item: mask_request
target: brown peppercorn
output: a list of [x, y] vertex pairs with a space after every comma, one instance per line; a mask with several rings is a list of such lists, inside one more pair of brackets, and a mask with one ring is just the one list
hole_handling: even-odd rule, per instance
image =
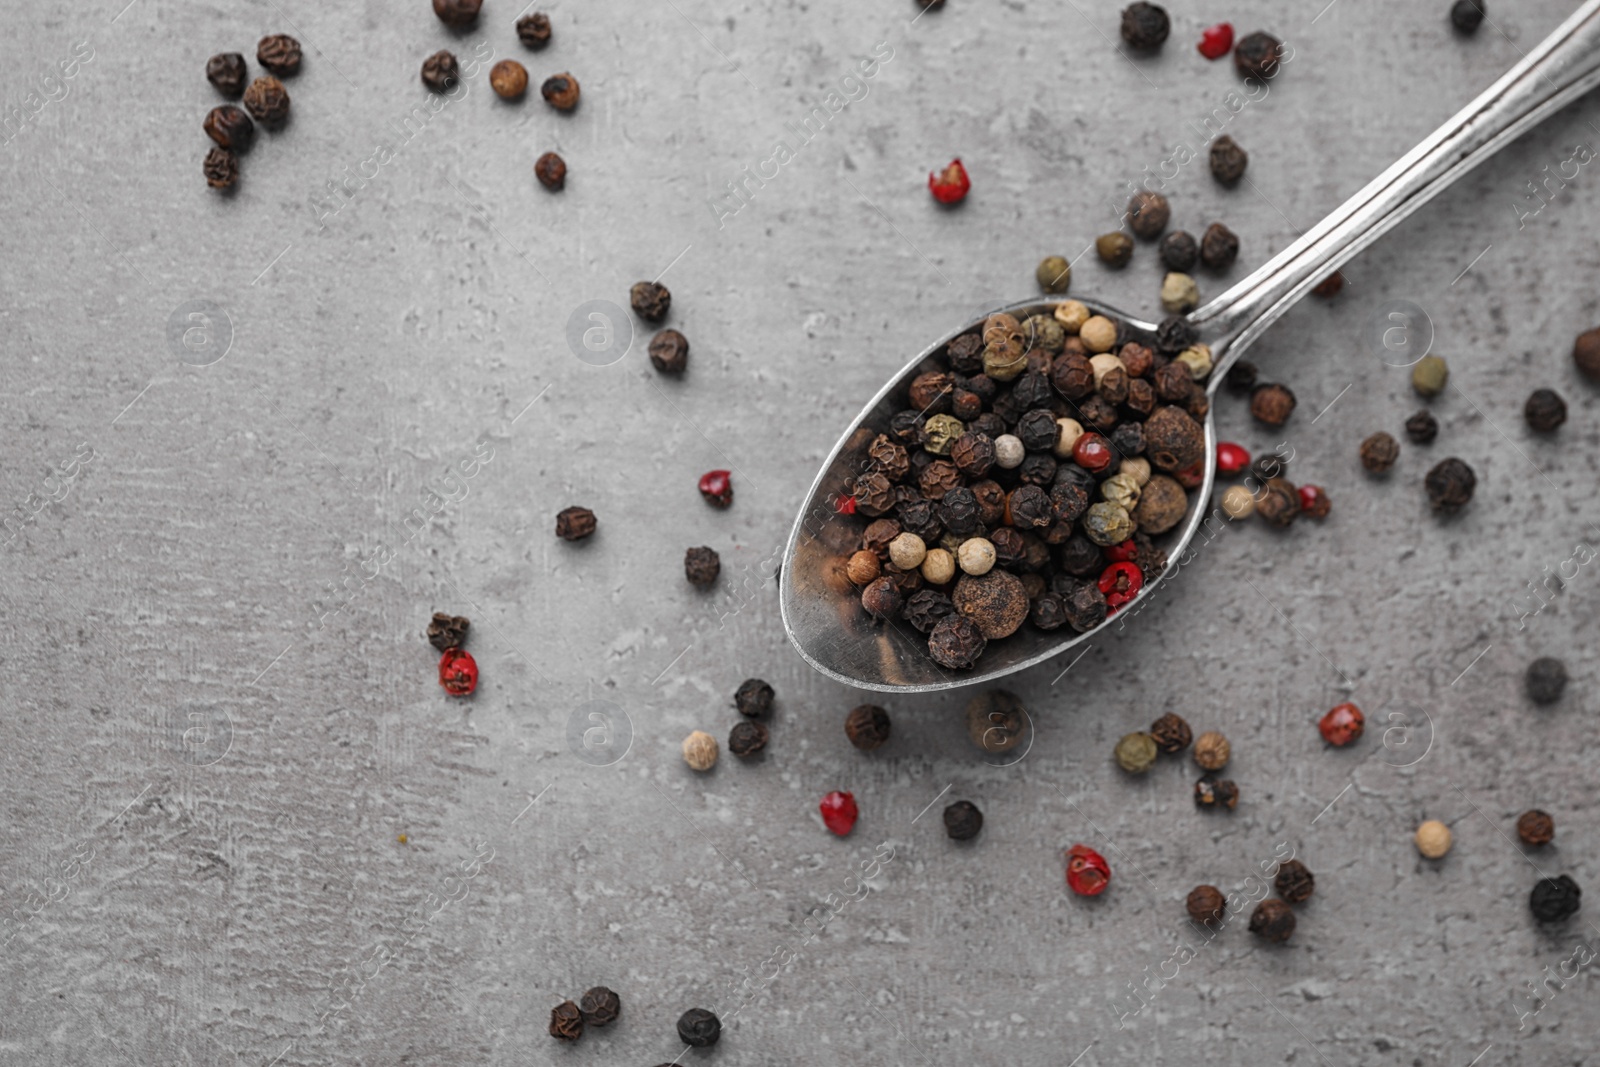
[[889, 557], [889, 545], [902, 531], [898, 522], [884, 517], [869, 524], [862, 533], [862, 548], [876, 554], [881, 561], [887, 561]]
[[1280, 897], [1290, 904], [1301, 904], [1312, 896], [1315, 888], [1315, 877], [1299, 859], [1289, 859], [1281, 865], [1275, 879], [1274, 885]]
[[858, 478], [855, 483], [855, 493], [858, 510], [869, 517], [883, 516], [892, 510], [897, 502], [895, 487], [881, 471], [871, 471]]
[[876, 580], [880, 575], [880, 559], [875, 552], [863, 549], [856, 552], [850, 557], [846, 565], [846, 575], [851, 582], [858, 586], [865, 586]]
[[1371, 474], [1387, 474], [1399, 457], [1399, 443], [1392, 435], [1384, 431], [1379, 431], [1366, 438], [1360, 446], [1360, 456], [1363, 467]]
[[483, 0], [433, 0], [433, 8], [437, 17], [448, 25], [456, 27], [465, 27], [473, 25], [477, 21]]
[[236, 98], [242, 94], [247, 84], [247, 70], [245, 58], [240, 53], [223, 53], [212, 56], [207, 62], [206, 77], [217, 90], [227, 96]]
[[1575, 341], [1573, 351], [1573, 359], [1579, 370], [1583, 375], [1591, 380], [1600, 381], [1600, 328], [1595, 328], [1578, 335]]
[[762, 723], [747, 719], [736, 723], [729, 734], [728, 749], [733, 755], [743, 758], [751, 757], [765, 749], [769, 739], [769, 730]]
[[684, 335], [676, 329], [668, 328], [656, 333], [650, 342], [648, 348], [649, 359], [658, 372], [676, 374], [681, 373], [686, 369], [689, 352], [689, 343]]
[[233, 105], [222, 105], [209, 112], [203, 124], [204, 131], [220, 147], [236, 152], [243, 152], [248, 150], [253, 141], [255, 130], [254, 125], [248, 115], [241, 109]]
[[922, 471], [918, 479], [919, 487], [926, 498], [940, 501], [950, 490], [959, 487], [962, 479], [958, 468], [948, 460], [939, 459], [928, 464]]
[[1251, 392], [1250, 410], [1253, 417], [1267, 425], [1276, 426], [1284, 424], [1292, 413], [1296, 404], [1295, 396], [1287, 386], [1274, 383], [1258, 384]]
[[1151, 380], [1156, 397], [1163, 403], [1177, 405], [1187, 405], [1197, 391], [1193, 376], [1185, 364], [1175, 360], [1164, 364], [1153, 371]]
[[1150, 374], [1154, 368], [1154, 353], [1148, 346], [1135, 342], [1127, 342], [1118, 352], [1118, 358], [1129, 376], [1134, 379], [1142, 378]]
[[516, 24], [516, 31], [521, 43], [531, 49], [541, 49], [549, 43], [552, 35], [552, 27], [548, 15], [536, 11], [519, 19]]
[[1195, 762], [1204, 770], [1211, 771], [1221, 770], [1228, 762], [1231, 754], [1231, 748], [1225, 736], [1218, 731], [1208, 731], [1203, 733], [1195, 740], [1194, 755]]
[[542, 186], [551, 191], [559, 191], [563, 189], [568, 168], [561, 156], [554, 152], [545, 152], [536, 161], [534, 168], [535, 176]]
[[739, 713], [748, 717], [755, 718], [767, 715], [772, 709], [775, 694], [772, 686], [760, 678], [750, 678], [741, 683], [734, 696], [734, 704]]
[[1164, 471], [1181, 471], [1204, 459], [1206, 444], [1204, 429], [1188, 413], [1177, 407], [1165, 406], [1156, 410], [1144, 423], [1147, 456], [1155, 467]]
[[1542, 810], [1534, 809], [1522, 814], [1517, 820], [1516, 827], [1519, 838], [1527, 845], [1537, 847], [1546, 844], [1553, 839], [1554, 825], [1552, 817]]
[[962, 574], [950, 596], [958, 614], [973, 619], [985, 640], [994, 640], [1010, 636], [1026, 621], [1029, 609], [1028, 598], [1020, 580], [1011, 572], [1001, 569], [992, 569], [983, 575]]
[[1542, 388], [1534, 391], [1528, 398], [1524, 407], [1524, 415], [1529, 428], [1536, 432], [1543, 433], [1553, 432], [1567, 420], [1567, 406], [1564, 400], [1553, 390]]
[[421, 69], [421, 79], [425, 86], [432, 91], [441, 93], [450, 91], [461, 80], [458, 59], [449, 50], [440, 50], [425, 59]]
[[862, 592], [861, 601], [863, 607], [869, 615], [879, 620], [890, 620], [898, 616], [904, 602], [904, 598], [896, 582], [891, 577], [883, 576], [868, 584]]
[[597, 985], [584, 993], [580, 1001], [580, 1010], [586, 1026], [604, 1027], [619, 1018], [621, 1008], [620, 999], [616, 993], [607, 987]]
[[1185, 904], [1189, 916], [1194, 923], [1208, 925], [1220, 922], [1225, 913], [1226, 901], [1224, 894], [1216, 887], [1211, 885], [1198, 885], [1188, 894]]
[[1178, 524], [1186, 515], [1188, 507], [1188, 495], [1181, 484], [1166, 475], [1157, 474], [1152, 476], [1142, 489], [1137, 503], [1130, 513], [1138, 529], [1152, 535], [1164, 533]]
[[880, 472], [892, 482], [900, 482], [910, 474], [909, 456], [906, 449], [884, 434], [879, 434], [868, 447], [867, 455]]
[[459, 647], [464, 643], [470, 622], [467, 618], [440, 613], [434, 613], [426, 632], [430, 644], [440, 652]]
[[1128, 235], [1119, 230], [1099, 236], [1095, 243], [1097, 255], [1105, 264], [1113, 269], [1121, 269], [1130, 262], [1134, 249], [1134, 243]]
[[1458, 458], [1451, 457], [1442, 461], [1429, 471], [1425, 479], [1425, 490], [1433, 509], [1442, 513], [1453, 513], [1469, 503], [1473, 495], [1476, 482], [1475, 474], [1470, 466]]
[[1280, 41], [1268, 34], [1259, 31], [1247, 35], [1239, 40], [1235, 46], [1234, 55], [1236, 67], [1241, 74], [1270, 80], [1279, 70], [1282, 47]]
[[546, 79], [541, 86], [541, 93], [546, 102], [560, 111], [569, 111], [576, 107], [579, 101], [580, 89], [578, 81], [566, 72]]
[[1283, 943], [1291, 937], [1296, 927], [1296, 917], [1288, 904], [1278, 899], [1267, 899], [1258, 904], [1251, 916], [1249, 923], [1250, 932], [1272, 943]]
[[563, 540], [574, 541], [585, 539], [595, 532], [597, 525], [596, 516], [591, 510], [580, 506], [571, 506], [559, 512], [556, 518], [556, 535]]
[[1225, 779], [1219, 779], [1207, 774], [1196, 782], [1194, 793], [1197, 806], [1210, 809], [1233, 810], [1237, 804], [1240, 793], [1235, 782]]
[[929, 655], [940, 665], [950, 669], [971, 669], [982, 655], [987, 643], [976, 623], [960, 614], [953, 614], [941, 620], [929, 634]]
[[890, 719], [886, 710], [880, 706], [865, 704], [854, 708], [848, 715], [845, 722], [845, 731], [850, 742], [856, 748], [863, 751], [871, 751], [881, 746], [888, 740], [890, 732]]
[[1170, 219], [1170, 206], [1166, 196], [1144, 189], [1130, 198], [1126, 212], [1126, 217], [1135, 236], [1148, 240], [1158, 238], [1165, 229]]
[[715, 584], [720, 574], [720, 558], [717, 552], [705, 545], [686, 549], [685, 562], [685, 572], [687, 580], [694, 585], [703, 589]]
[[1239, 239], [1236, 234], [1223, 224], [1219, 222], [1210, 225], [1203, 235], [1200, 248], [1200, 261], [1207, 269], [1215, 271], [1224, 271], [1231, 267], [1237, 258], [1239, 247]]
[[225, 189], [232, 187], [238, 180], [238, 161], [234, 153], [222, 147], [212, 147], [203, 161], [203, 172], [208, 185], [212, 188]]
[[1235, 185], [1244, 174], [1248, 164], [1248, 153], [1228, 135], [1224, 134], [1213, 141], [1209, 151], [1209, 166], [1214, 178], [1225, 185]]
[[565, 1041], [576, 1041], [582, 1036], [584, 1025], [582, 1012], [578, 1004], [568, 999], [552, 1009], [549, 1030], [550, 1036]]
[[1182, 717], [1170, 712], [1164, 714], [1151, 725], [1149, 732], [1159, 749], [1166, 754], [1175, 754], [1188, 747], [1192, 740], [1192, 732], [1188, 723]]
[[954, 388], [954, 380], [951, 375], [943, 372], [928, 372], [917, 376], [910, 385], [908, 395], [910, 406], [916, 408], [925, 414], [939, 414], [943, 410], [948, 410], [951, 395]]
[[658, 322], [665, 318], [671, 307], [671, 292], [664, 286], [654, 281], [642, 281], [634, 284], [630, 290], [630, 302], [634, 312], [647, 321]]
[[994, 440], [986, 434], [966, 432], [951, 447], [950, 459], [961, 472], [970, 476], [980, 478], [987, 474], [995, 463], [996, 455]]
[[290, 109], [290, 97], [281, 81], [274, 77], [264, 76], [254, 80], [244, 92], [243, 103], [253, 118], [270, 128], [281, 124], [287, 119]]
[[1437, 421], [1431, 413], [1424, 409], [1413, 414], [1406, 420], [1405, 431], [1409, 440], [1417, 444], [1428, 444], [1436, 439], [1439, 428]]
[[298, 72], [302, 58], [302, 51], [299, 42], [291, 36], [279, 34], [264, 37], [258, 42], [257, 60], [260, 65], [275, 75], [286, 76], [294, 75]]
[[1070, 400], [1078, 400], [1090, 394], [1094, 388], [1094, 373], [1091, 361], [1080, 353], [1065, 353], [1054, 361], [1049, 378], [1052, 385], [1060, 394]]
[[1292, 524], [1302, 510], [1296, 487], [1285, 479], [1276, 478], [1269, 480], [1255, 501], [1255, 512], [1272, 526], [1283, 528]]
[[525, 93], [528, 83], [528, 74], [526, 68], [520, 63], [511, 59], [505, 59], [496, 63], [490, 72], [489, 81], [494, 92], [503, 99], [517, 99]]

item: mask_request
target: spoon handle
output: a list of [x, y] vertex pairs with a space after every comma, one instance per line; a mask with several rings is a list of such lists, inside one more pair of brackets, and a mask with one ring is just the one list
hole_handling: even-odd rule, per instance
[[1520, 135], [1600, 83], [1600, 0], [1588, 0], [1511, 70], [1399, 160], [1262, 267], [1191, 315], [1190, 321], [1212, 340], [1219, 382], [1228, 365], [1300, 297], [1453, 182]]

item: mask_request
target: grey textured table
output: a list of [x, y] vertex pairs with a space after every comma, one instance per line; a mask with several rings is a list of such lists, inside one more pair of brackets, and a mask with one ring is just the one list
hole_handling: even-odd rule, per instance
[[[785, 644], [770, 571], [799, 499], [846, 417], [912, 350], [990, 303], [1029, 295], [1040, 255], [1079, 256], [1125, 201], [1127, 183], [1220, 123], [1253, 153], [1248, 184], [1227, 192], [1195, 163], [1169, 181], [1177, 226], [1224, 220], [1243, 236], [1240, 278], [1429, 131], [1560, 21], [1571, 2], [1498, 3], [1475, 39], [1454, 37], [1442, 2], [1174, 3], [1175, 33], [1158, 59], [1119, 56], [1114, 3], [911, 4], [554, 4], [551, 48], [524, 53], [503, 0], [458, 38], [419, 1], [345, 4], [119, 1], [47, 6], [4, 0], [3, 299], [4, 563], [1, 1062], [21, 1064], [652, 1064], [680, 1056], [673, 1021], [696, 1004], [725, 1015], [723, 1043], [687, 1064], [1595, 1063], [1600, 1010], [1591, 973], [1550, 983], [1537, 1016], [1526, 990], [1600, 935], [1590, 917], [1537, 929], [1525, 901], [1539, 870], [1600, 884], [1592, 754], [1594, 567], [1529, 613], [1528, 589], [1596, 540], [1596, 397], [1571, 368], [1571, 337], [1600, 320], [1591, 170], [1529, 192], [1597, 136], [1592, 98], [1525, 138], [1351, 265], [1344, 294], [1293, 310], [1254, 357], [1301, 398], [1294, 420], [1274, 435], [1225, 399], [1219, 428], [1258, 452], [1289, 442], [1295, 478], [1325, 485], [1335, 512], [1278, 534], [1255, 522], [1219, 534], [1122, 636], [1013, 680], [1038, 722], [1025, 759], [991, 767], [964, 738], [961, 693], [890, 703], [894, 738], [870, 756], [847, 745], [841, 717], [861, 696], [816, 677]], [[288, 129], [259, 138], [233, 197], [204, 187], [205, 57], [282, 30], [307, 46]], [[1367, 339], [1379, 310], [1400, 298], [1424, 308], [1453, 371], [1437, 445], [1407, 448], [1386, 482], [1363, 476], [1355, 444], [1420, 405]], [[1292, 943], [1263, 948], [1236, 922], [1198, 950], [1181, 901], [1199, 881], [1237, 889], [1277, 850], [1291, 847], [1319, 876]], [[579, 360], [565, 339], [575, 309], [663, 273], [694, 355], [683, 381], [656, 376], [637, 333], [624, 358]], [[1170, 709], [1231, 736], [1243, 802], [1232, 816], [1196, 812], [1187, 760], [1130, 781], [1109, 760], [1113, 739]], [[582, 80], [576, 114], [493, 98], [480, 65], [460, 95], [430, 114], [416, 69], [444, 46]], [[767, 758], [694, 775], [677, 750], [692, 728], [727, 737], [733, 687], [756, 674], [780, 693]], [[1295, 53], [1266, 98], [1231, 104], [1237, 75], [1193, 51], [1200, 28], [1219, 18], [1280, 33]], [[422, 630], [434, 608], [468, 614], [483, 684], [466, 702], [444, 696]], [[552, 1005], [602, 982], [622, 993], [622, 1022], [563, 1048], [544, 1034]], [[1121, 275], [1080, 258], [1073, 285], [1131, 309], [1152, 306], [1159, 277], [1148, 245]], [[1477, 468], [1478, 498], [1457, 522], [1428, 515], [1421, 474], [1449, 453]], [[1101, 848], [1116, 871], [1110, 892], [1090, 902], [1065, 890], [1060, 849], [1079, 840]], [[1539, 653], [1564, 657], [1575, 681], [1553, 710], [1528, 705], [1520, 672]], [[1346, 693], [1369, 713], [1369, 735], [1353, 750], [1326, 749], [1314, 720]], [[1531, 437], [1519, 409], [1537, 385], [1560, 389], [1573, 416], [1554, 438]], [[925, 172], [959, 154], [975, 190], [956, 212], [930, 202]], [[815, 802], [832, 788], [853, 790], [864, 814], [848, 840], [824, 832]], [[970, 847], [945, 840], [938, 809], [957, 796], [978, 802], [988, 822]], [[682, 580], [682, 551], [700, 543], [723, 553], [721, 588], [699, 596]], [[576, 502], [597, 510], [602, 532], [581, 547], [551, 537], [554, 512]], [[1557, 842], [1525, 858], [1511, 822], [1535, 805], [1556, 815]], [[782, 139], [794, 155], [735, 211], [725, 194]], [[1424, 817], [1448, 821], [1457, 844], [1442, 863], [1420, 861], [1409, 834]], [[736, 469], [732, 510], [707, 509], [694, 482], [710, 467]], [[559, 196], [533, 183], [532, 160], [555, 147], [572, 168]], [[834, 90], [856, 97], [805, 144], [791, 132]], [[578, 744], [597, 700], [613, 706], [609, 753]], [[868, 80], [844, 81], [875, 48], [892, 53]], [[893, 850], [857, 901], [852, 875]]]

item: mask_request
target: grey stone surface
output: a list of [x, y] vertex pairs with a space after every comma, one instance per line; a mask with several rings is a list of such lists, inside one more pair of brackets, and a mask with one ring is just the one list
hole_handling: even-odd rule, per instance
[[[1147, 164], [1154, 172], [1214, 109], [1252, 154], [1249, 184], [1228, 192], [1191, 164], [1168, 183], [1179, 226], [1226, 220], [1242, 237], [1241, 278], [1484, 87], [1562, 18], [1572, 0], [1496, 4], [1474, 40], [1450, 33], [1444, 0], [1174, 5], [1174, 37], [1155, 59], [1116, 54], [1116, 4], [949, 3], [918, 18], [914, 3], [555, 4], [550, 49], [524, 54], [500, 0], [476, 30], [452, 36], [419, 0], [349, 4], [132, 2], [44, 6], [1, 0], [0, 95], [44, 103], [0, 148], [3, 491], [0, 885], [5, 897], [0, 1061], [21, 1064], [652, 1064], [681, 1055], [672, 1023], [696, 1004], [724, 1013], [723, 1044], [681, 1063], [1592, 1064], [1600, 1014], [1591, 973], [1550, 985], [1536, 1017], [1525, 990], [1600, 935], [1590, 916], [1540, 930], [1525, 905], [1539, 870], [1600, 882], [1592, 747], [1596, 568], [1566, 563], [1567, 585], [1533, 615], [1528, 590], [1596, 540], [1596, 394], [1571, 369], [1570, 338], [1600, 317], [1591, 170], [1524, 199], [1595, 133], [1592, 99], [1530, 134], [1351, 265], [1344, 295], [1299, 306], [1259, 346], [1263, 375], [1292, 384], [1302, 406], [1279, 435], [1223, 400], [1222, 434], [1257, 450], [1293, 445], [1292, 475], [1327, 487], [1334, 515], [1278, 534], [1254, 523], [1219, 534], [1125, 633], [1014, 680], [1038, 721], [1032, 748], [1013, 766], [986, 765], [963, 735], [961, 694], [893, 702], [894, 737], [870, 756], [848, 747], [841, 720], [862, 697], [813, 675], [785, 644], [769, 574], [799, 498], [846, 417], [915, 348], [992, 302], [1028, 295], [1039, 256], [1082, 253]], [[235, 197], [204, 188], [205, 57], [283, 30], [307, 46], [288, 129], [258, 138]], [[1195, 940], [1181, 902], [1197, 882], [1233, 889], [1290, 846], [1319, 876], [1290, 944], [1268, 949], [1232, 923], [1132, 1016], [1131, 990]], [[1424, 308], [1453, 370], [1437, 445], [1407, 448], [1387, 481], [1361, 474], [1355, 442], [1421, 405], [1365, 338], [1381, 308], [1399, 298]], [[694, 354], [681, 382], [651, 372], [640, 326], [620, 361], [579, 360], [564, 340], [573, 310], [664, 272]], [[1130, 781], [1109, 760], [1113, 740], [1170, 709], [1231, 736], [1243, 802], [1231, 817], [1196, 812], [1184, 759]], [[462, 95], [405, 133], [423, 56], [442, 47], [578, 75], [585, 99], [574, 115], [494, 99], [479, 67]], [[1193, 51], [1201, 26], [1219, 17], [1278, 31], [1296, 51], [1267, 97], [1227, 111], [1237, 76]], [[780, 693], [766, 759], [693, 775], [677, 751], [692, 728], [727, 737], [734, 686], [755, 674]], [[422, 631], [434, 608], [469, 614], [483, 685], [470, 701], [444, 697]], [[622, 1021], [567, 1049], [544, 1034], [551, 1006], [602, 982], [622, 993]], [[1121, 275], [1081, 258], [1073, 286], [1132, 309], [1153, 306], [1160, 275], [1148, 245]], [[1477, 500], [1453, 523], [1429, 516], [1419, 482], [1434, 459], [1455, 453], [1479, 471]], [[881, 42], [894, 54], [807, 145], [789, 132]], [[1108, 894], [1088, 902], [1065, 890], [1060, 849], [1080, 840], [1102, 848], [1116, 872]], [[1520, 672], [1539, 653], [1564, 657], [1574, 680], [1560, 706], [1532, 708]], [[1368, 711], [1369, 735], [1350, 751], [1324, 748], [1314, 720], [1346, 695]], [[1539, 384], [1566, 394], [1572, 419], [1548, 440], [1523, 429], [1521, 400]], [[971, 167], [974, 194], [955, 212], [931, 204], [924, 174], [957, 154]], [[795, 153], [736, 213], [712, 201], [783, 139]], [[849, 840], [825, 833], [815, 803], [832, 788], [852, 789], [864, 814]], [[699, 596], [682, 580], [682, 551], [701, 543], [723, 553], [722, 587]], [[227, 329], [169, 344], [168, 320], [192, 300], [223, 308]], [[959, 847], [943, 838], [938, 810], [957, 797], [983, 807], [983, 836]], [[600, 513], [600, 534], [579, 546], [551, 537], [554, 512], [575, 502]], [[1422, 818], [1447, 820], [1457, 843], [1443, 862], [1421, 862], [1408, 837]], [[1534, 805], [1556, 815], [1556, 843], [1522, 856], [1513, 818]], [[702, 471], [735, 468], [735, 506], [714, 512], [694, 492]], [[572, 167], [563, 194], [540, 190], [530, 166], [549, 147]], [[891, 849], [863, 897], [830, 911], [861, 867]]]

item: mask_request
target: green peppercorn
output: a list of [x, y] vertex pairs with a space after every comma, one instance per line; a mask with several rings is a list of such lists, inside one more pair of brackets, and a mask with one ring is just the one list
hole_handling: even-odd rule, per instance
[[1149, 770], [1155, 763], [1158, 751], [1155, 740], [1147, 733], [1137, 730], [1122, 737], [1115, 747], [1114, 756], [1119, 766], [1128, 773], [1140, 774]]
[[1443, 391], [1448, 379], [1448, 365], [1442, 357], [1435, 355], [1426, 355], [1415, 364], [1412, 373], [1412, 384], [1415, 391], [1421, 396], [1432, 397]]
[[928, 419], [923, 428], [923, 447], [926, 451], [936, 455], [948, 455], [955, 441], [965, 433], [965, 426], [961, 421], [950, 415], [935, 415]]
[[1036, 269], [1036, 279], [1045, 293], [1058, 294], [1067, 292], [1071, 282], [1071, 265], [1066, 259], [1058, 255], [1044, 257]]
[[1120, 269], [1126, 266], [1131, 259], [1134, 249], [1134, 242], [1126, 233], [1116, 231], [1099, 236], [1095, 242], [1097, 255], [1106, 265], [1114, 269]]
[[1108, 502], [1101, 502], [1090, 506], [1083, 520], [1083, 531], [1092, 542], [1103, 547], [1117, 545], [1132, 537], [1135, 529], [1134, 521], [1124, 508]]

